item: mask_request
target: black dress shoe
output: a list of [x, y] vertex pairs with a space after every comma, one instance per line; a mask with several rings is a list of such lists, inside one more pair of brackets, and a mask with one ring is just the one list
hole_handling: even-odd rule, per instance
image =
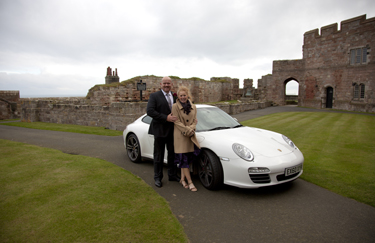
[[155, 182], [155, 186], [160, 187], [158, 188], [162, 187], [162, 182], [158, 179], [156, 179]]
[[171, 176], [169, 177], [169, 181], [175, 181], [180, 182], [181, 178], [179, 176], [175, 175], [176, 176]]

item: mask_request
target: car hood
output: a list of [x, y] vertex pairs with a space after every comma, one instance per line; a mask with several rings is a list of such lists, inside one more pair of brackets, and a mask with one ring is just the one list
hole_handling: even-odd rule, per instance
[[197, 132], [197, 138], [201, 146], [206, 146], [212, 148], [215, 143], [216, 150], [220, 151], [227, 150], [229, 145], [231, 147], [233, 143], [238, 143], [243, 145], [250, 149], [254, 155], [262, 155], [268, 157], [273, 157], [288, 154], [294, 151], [295, 149], [289, 146], [283, 139], [281, 134], [274, 132], [262, 129], [249, 127], [241, 127], [237, 128], [202, 132]]

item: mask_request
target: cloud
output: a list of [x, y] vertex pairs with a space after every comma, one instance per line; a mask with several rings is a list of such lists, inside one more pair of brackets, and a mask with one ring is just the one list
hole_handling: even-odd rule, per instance
[[[24, 98], [31, 97], [64, 97], [68, 96], [72, 97], [85, 96], [90, 87], [84, 84], [90, 82], [87, 78], [79, 77], [72, 75], [56, 75], [48, 74], [40, 75], [27, 73], [17, 74], [8, 74], [0, 71], [0, 87], [7, 87], [8, 84], [11, 84], [11, 88], [5, 90], [16, 90], [20, 91], [20, 96]], [[24, 82], [25, 79], [28, 82]]]
[[256, 87], [257, 79], [272, 72], [272, 60], [302, 59], [303, 34], [307, 31], [335, 23], [364, 14], [369, 18], [375, 17], [375, 2], [368, 0], [349, 1], [327, 0], [306, 1], [276, 0], [251, 1], [243, 0], [192, 0], [188, 1], [162, 0], [117, 1], [113, 0], [82, 0], [78, 1], [64, 0], [1, 0], [0, 5], [0, 71], [7, 75], [0, 75], [0, 89], [20, 89], [22, 94], [32, 95], [72, 93], [71, 86], [78, 85], [73, 91], [85, 95], [90, 87], [104, 82], [107, 67], [117, 68], [122, 81], [140, 75], [155, 75], [159, 76], [172, 75], [183, 78], [198, 77], [208, 80], [212, 77], [226, 76], [239, 79], [252, 78]]

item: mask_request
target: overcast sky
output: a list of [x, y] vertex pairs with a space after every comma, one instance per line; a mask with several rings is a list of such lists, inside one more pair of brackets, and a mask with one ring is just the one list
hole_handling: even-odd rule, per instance
[[0, 0], [0, 90], [19, 90], [21, 97], [72, 96], [85, 96], [92, 86], [105, 83], [106, 70], [109, 65], [113, 70], [117, 67], [121, 82], [139, 75], [176, 76], [183, 78], [198, 77], [208, 80], [212, 77], [228, 77], [240, 79], [240, 88], [245, 78], [253, 78], [255, 88], [262, 75], [272, 74], [272, 60], [302, 59], [303, 36], [305, 32], [328, 25], [365, 14], [370, 18], [375, 17], [375, 0], [316, 0], [312, 1], [292, 0], [166, 0]]

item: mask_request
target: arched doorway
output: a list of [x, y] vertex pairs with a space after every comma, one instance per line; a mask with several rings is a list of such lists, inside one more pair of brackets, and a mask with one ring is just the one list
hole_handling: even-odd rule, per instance
[[284, 104], [287, 105], [298, 105], [299, 95], [299, 83], [296, 79], [292, 78], [288, 78], [290, 79], [285, 80], [284, 85]]
[[327, 87], [326, 90], [326, 108], [332, 108], [333, 102], [333, 88], [331, 87]]

